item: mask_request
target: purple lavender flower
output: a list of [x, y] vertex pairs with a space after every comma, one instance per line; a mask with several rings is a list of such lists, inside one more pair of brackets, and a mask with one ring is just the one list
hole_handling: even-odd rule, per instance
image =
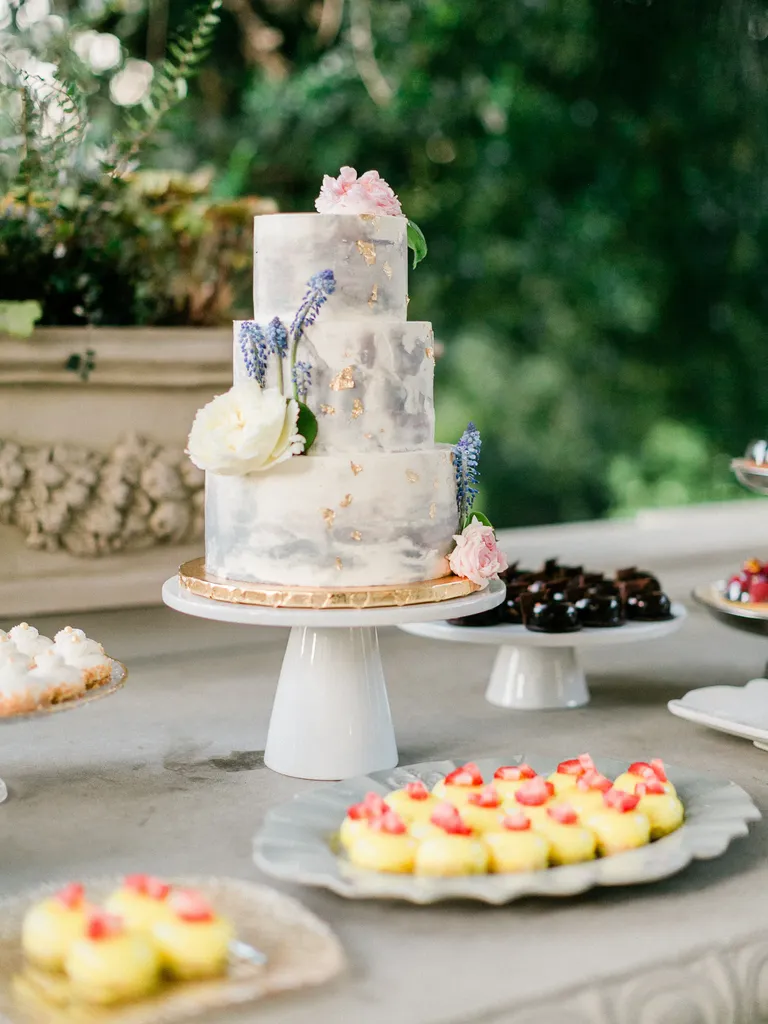
[[268, 349], [262, 328], [253, 320], [241, 321], [238, 336], [238, 342], [242, 355], [245, 368], [249, 378], [255, 379], [262, 388], [265, 386]]
[[335, 290], [336, 284], [334, 275], [332, 270], [326, 269], [315, 274], [309, 279], [304, 297], [291, 325], [290, 334], [293, 342], [294, 350], [304, 329], [314, 323], [321, 308]]
[[471, 421], [454, 449], [455, 455], [455, 470], [457, 486], [457, 500], [460, 528], [464, 523], [471, 511], [478, 492], [479, 468], [479, 458], [482, 444], [479, 431]]
[[296, 394], [301, 401], [305, 401], [311, 382], [311, 366], [308, 362], [298, 361], [293, 368], [292, 375], [293, 382]]
[[288, 344], [288, 337], [286, 327], [276, 316], [268, 325], [266, 329], [265, 335], [268, 352], [276, 354], [281, 359], [287, 350]]

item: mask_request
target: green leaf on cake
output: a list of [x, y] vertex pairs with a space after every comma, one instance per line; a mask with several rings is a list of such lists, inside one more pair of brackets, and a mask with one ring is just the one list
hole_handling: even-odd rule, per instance
[[299, 413], [297, 423], [297, 432], [305, 438], [304, 455], [308, 452], [317, 437], [318, 429], [318, 422], [316, 417], [309, 407], [302, 402], [299, 402]]
[[35, 300], [27, 301], [8, 301], [0, 302], [0, 334], [4, 333], [19, 337], [27, 337], [32, 334], [35, 324], [42, 316], [42, 306]]
[[407, 242], [408, 246], [413, 252], [413, 269], [417, 266], [419, 262], [424, 259], [427, 254], [428, 249], [426, 240], [424, 235], [420, 228], [413, 221], [407, 220]]
[[493, 525], [487, 517], [483, 513], [473, 510], [468, 515], [462, 524], [462, 530], [469, 526], [472, 522], [473, 518], [477, 519], [480, 524], [494, 529]]

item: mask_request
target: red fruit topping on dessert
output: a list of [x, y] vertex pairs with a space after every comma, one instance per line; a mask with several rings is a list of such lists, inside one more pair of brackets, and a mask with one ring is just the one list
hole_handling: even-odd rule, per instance
[[175, 890], [169, 900], [177, 916], [184, 921], [194, 923], [210, 921], [214, 918], [214, 914], [210, 906], [201, 894], [194, 890]]
[[656, 774], [650, 764], [645, 762], [635, 762], [630, 765], [628, 769], [629, 774], [638, 776], [642, 778], [649, 777], [655, 778]]
[[768, 599], [768, 576], [764, 573], [759, 573], [752, 578], [749, 584], [749, 600], [756, 603], [765, 603]]
[[164, 900], [170, 891], [171, 886], [160, 879], [155, 877], [142, 874], [133, 874], [125, 877], [124, 882], [125, 887], [139, 894], [158, 900]]
[[373, 792], [368, 792], [362, 802], [349, 807], [347, 813], [349, 817], [356, 820], [365, 819], [370, 820], [386, 812], [388, 808], [383, 799], [380, 795]]
[[370, 825], [371, 829], [395, 835], [406, 833], [406, 826], [400, 817], [393, 810], [389, 810], [382, 815], [371, 820]]
[[530, 765], [524, 763], [516, 766], [502, 766], [497, 769], [494, 774], [494, 779], [506, 781], [517, 781], [525, 779], [531, 779], [535, 777], [536, 773]]
[[84, 900], [84, 886], [79, 883], [70, 883], [58, 892], [54, 898], [67, 909], [76, 910], [82, 907]]
[[578, 817], [574, 809], [569, 804], [560, 804], [547, 809], [547, 815], [557, 822], [564, 825], [571, 825], [577, 823]]
[[635, 794], [641, 798], [647, 794], [654, 795], [661, 795], [666, 792], [662, 783], [657, 779], [650, 779], [638, 783], [635, 788]]
[[429, 792], [422, 781], [417, 781], [406, 784], [405, 790], [409, 797], [414, 800], [426, 800], [429, 796]]
[[659, 781], [663, 783], [668, 781], [663, 761], [658, 758], [651, 759], [650, 765]]
[[554, 786], [540, 776], [536, 777], [523, 783], [518, 789], [515, 794], [515, 800], [519, 803], [525, 806], [538, 806], [543, 804], [554, 795]]
[[445, 802], [438, 804], [430, 818], [431, 823], [441, 828], [449, 834], [465, 835], [469, 835], [473, 832], [464, 822], [458, 810], [450, 803]]
[[595, 768], [594, 762], [589, 754], [584, 754], [576, 758], [563, 761], [556, 767], [559, 774], [575, 775], [580, 776], [586, 771]]
[[612, 788], [603, 794], [603, 798], [606, 806], [621, 813], [626, 813], [635, 809], [639, 801], [640, 797], [634, 794], [630, 794], [623, 791]]
[[531, 823], [529, 818], [521, 812], [511, 812], [502, 819], [502, 825], [506, 830], [515, 831], [524, 831], [531, 829]]
[[502, 802], [500, 797], [493, 785], [488, 785], [478, 792], [470, 794], [468, 798], [468, 803], [486, 808], [497, 808]]
[[89, 939], [96, 940], [100, 940], [110, 938], [121, 934], [124, 930], [122, 919], [118, 916], [99, 909], [94, 909], [89, 916], [86, 925], [86, 935]]
[[445, 784], [449, 785], [464, 786], [479, 786], [483, 784], [483, 777], [477, 765], [473, 762], [469, 762], [449, 773], [445, 778]]
[[582, 791], [597, 790], [604, 792], [608, 791], [612, 786], [612, 781], [595, 770], [588, 770], [577, 780], [576, 787]]

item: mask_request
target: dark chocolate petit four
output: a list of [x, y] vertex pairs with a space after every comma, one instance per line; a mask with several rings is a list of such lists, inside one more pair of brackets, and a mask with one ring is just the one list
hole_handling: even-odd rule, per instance
[[[599, 572], [586, 572], [583, 566], [567, 566], [553, 558], [546, 561], [539, 571], [521, 570], [516, 562], [502, 574], [506, 587], [505, 601], [494, 609], [472, 616], [449, 620], [450, 624], [466, 626], [524, 625], [531, 631], [553, 633], [575, 632], [583, 628], [613, 628], [622, 626], [628, 621], [662, 621], [671, 618], [671, 604], [654, 573], [633, 566], [620, 569], [612, 579]], [[731, 600], [751, 599], [748, 580], [754, 579], [753, 592], [768, 601], [768, 564], [747, 563], [741, 573], [730, 581], [726, 593]], [[760, 587], [765, 579], [765, 591]]]

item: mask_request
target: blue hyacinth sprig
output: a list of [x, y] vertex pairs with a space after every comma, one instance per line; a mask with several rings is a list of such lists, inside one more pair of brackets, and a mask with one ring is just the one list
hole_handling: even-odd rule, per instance
[[[479, 461], [482, 444], [479, 431], [472, 421], [470, 422], [455, 447], [455, 469], [457, 489], [457, 503], [461, 530], [471, 522], [474, 502], [478, 493], [479, 473]], [[486, 518], [479, 513], [473, 513], [482, 521], [487, 523]]]
[[332, 270], [329, 269], [315, 273], [307, 282], [306, 291], [298, 310], [290, 327], [291, 351], [291, 366], [295, 365], [298, 345], [304, 330], [315, 322], [322, 307], [335, 290], [336, 286], [335, 276]]
[[268, 347], [263, 330], [255, 321], [247, 320], [241, 322], [238, 336], [238, 340], [245, 368], [249, 378], [255, 379], [261, 388], [265, 386], [267, 366]]
[[297, 361], [292, 370], [292, 381], [298, 400], [305, 402], [311, 382], [311, 366], [308, 362], [302, 361]]

